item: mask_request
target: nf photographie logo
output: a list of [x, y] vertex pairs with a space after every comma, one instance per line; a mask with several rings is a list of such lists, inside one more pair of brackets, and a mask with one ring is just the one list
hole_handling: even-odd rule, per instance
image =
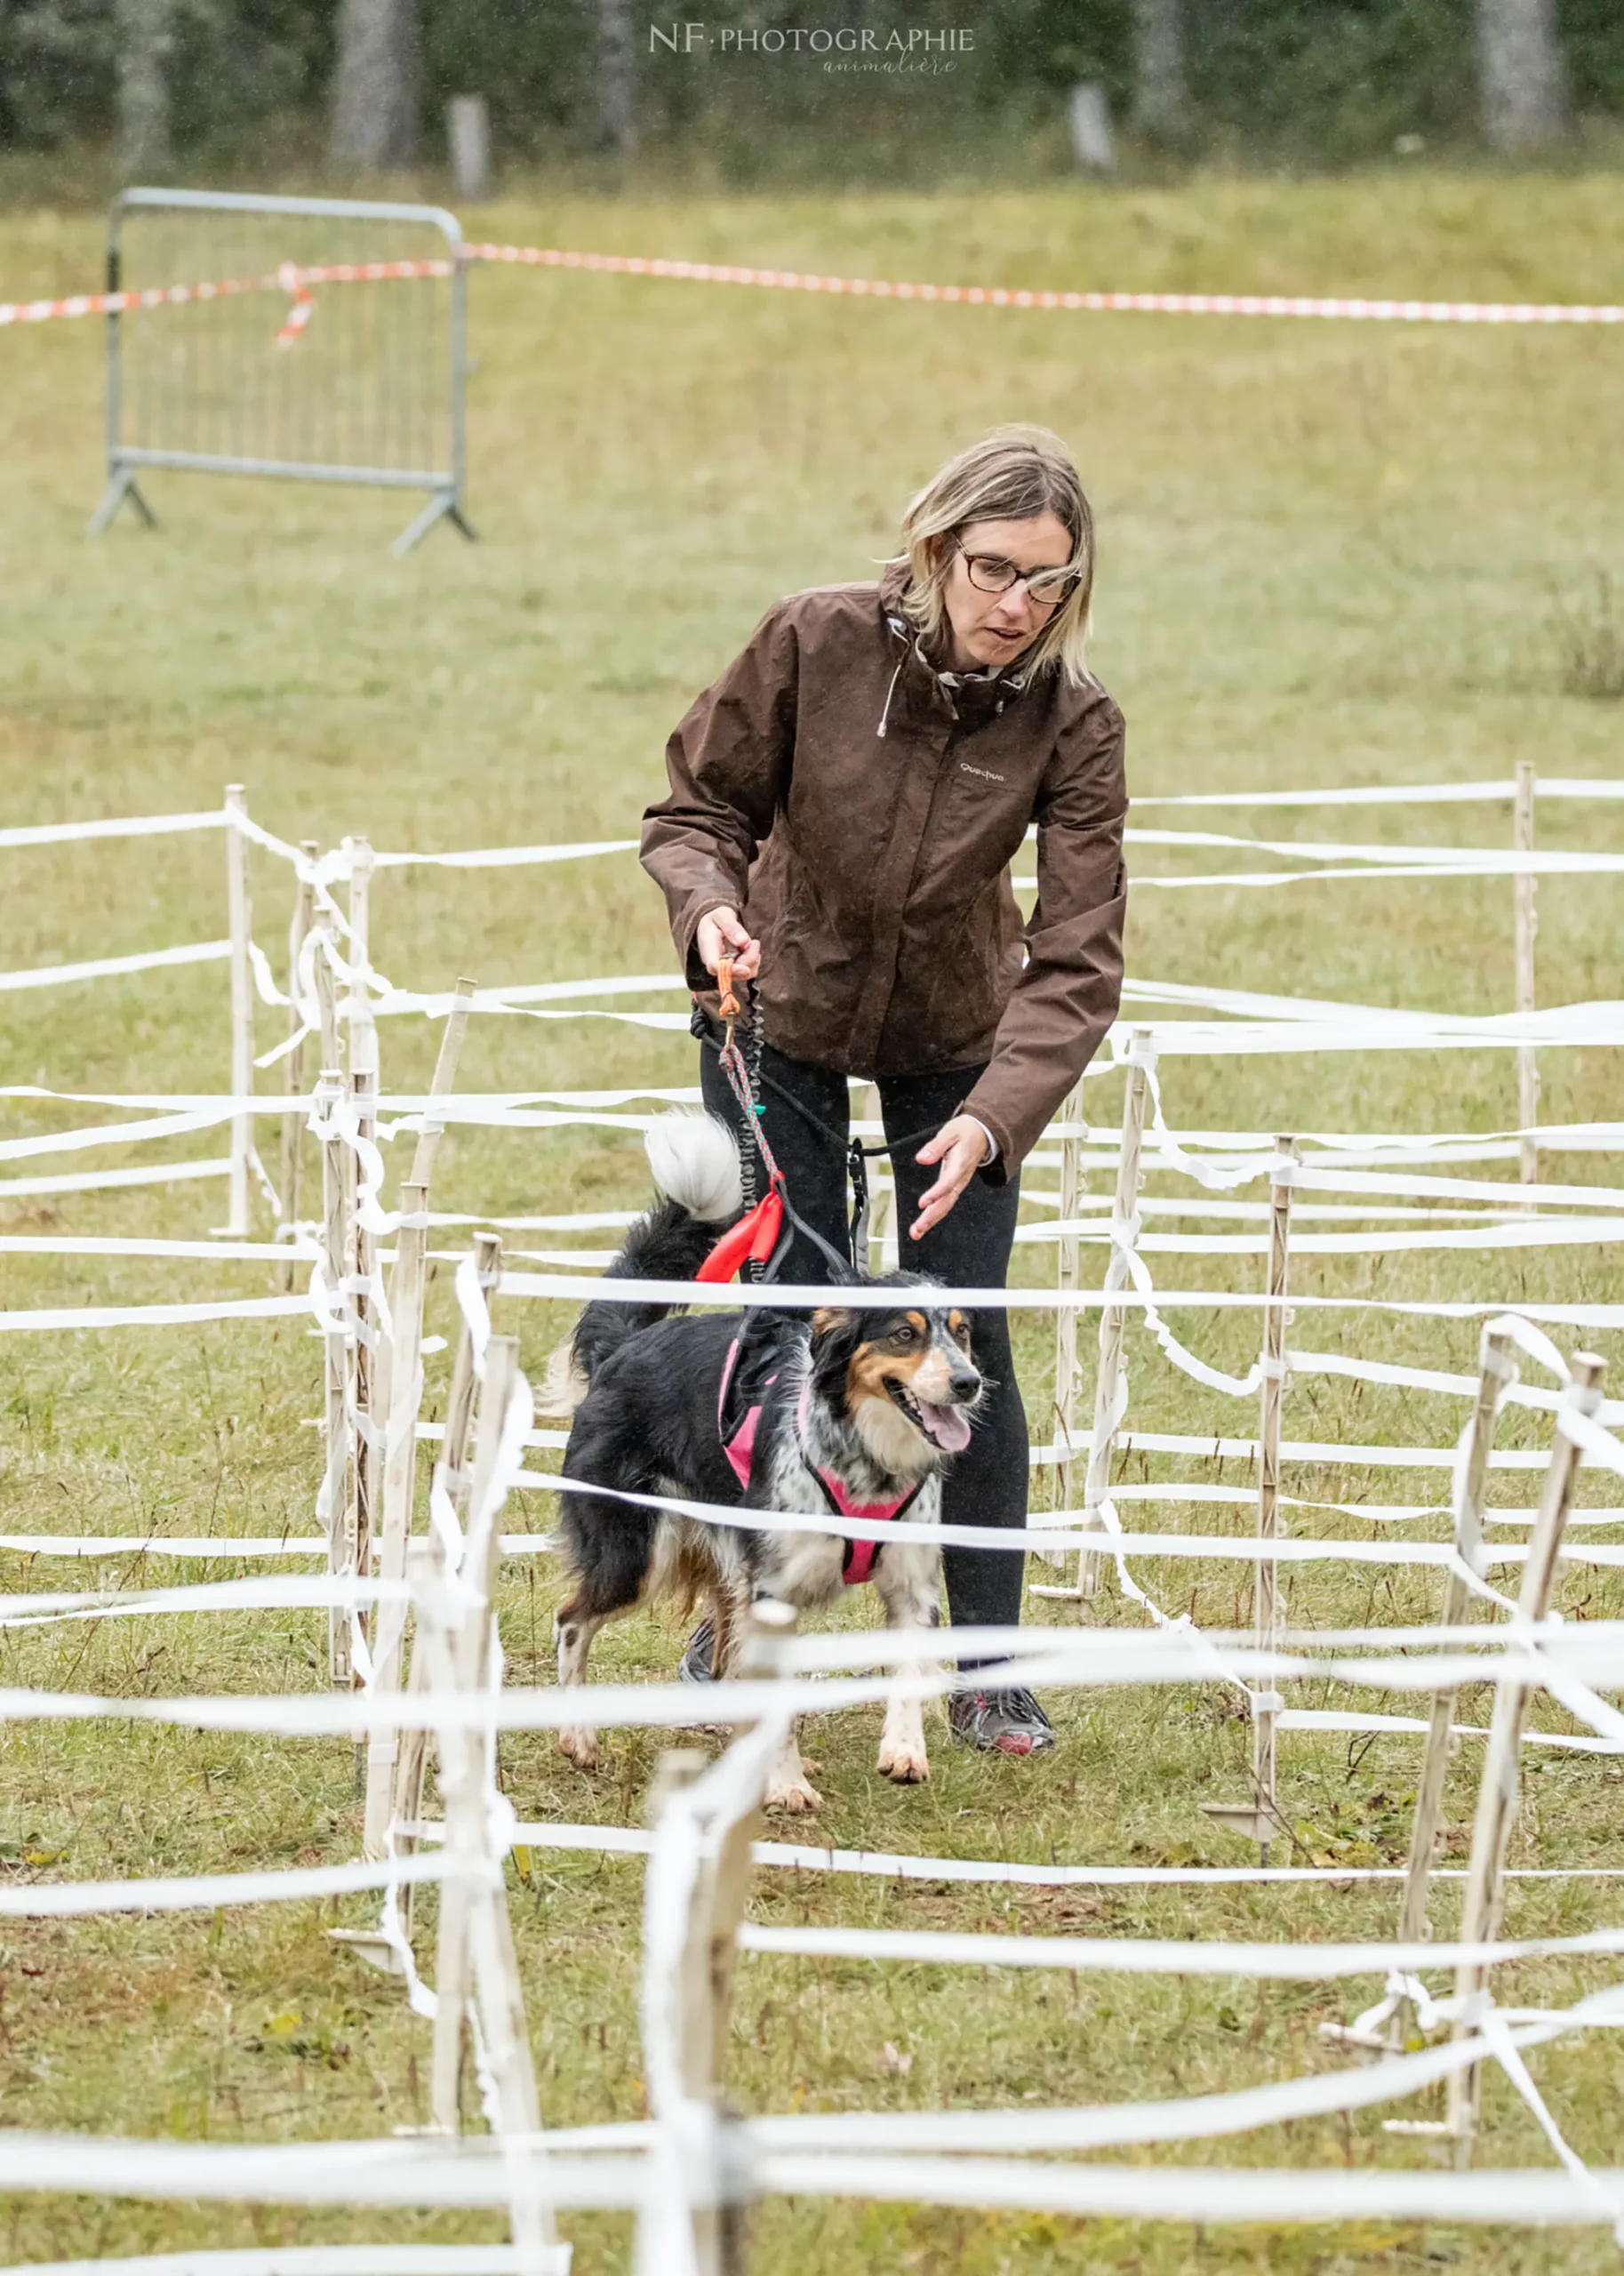
[[960, 27], [930, 30], [920, 28], [709, 26], [703, 21], [671, 21], [666, 26], [649, 21], [649, 52], [686, 55], [713, 52], [722, 55], [757, 55], [808, 57], [819, 60], [827, 71], [936, 72], [951, 71], [957, 58], [974, 52], [974, 30]]

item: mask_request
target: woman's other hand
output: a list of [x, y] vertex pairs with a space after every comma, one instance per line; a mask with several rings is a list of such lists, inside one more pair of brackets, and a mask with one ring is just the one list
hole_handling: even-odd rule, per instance
[[706, 969], [716, 974], [723, 957], [732, 957], [734, 979], [751, 982], [760, 976], [761, 942], [750, 936], [732, 908], [720, 907], [707, 913], [700, 921], [695, 938], [699, 957]]
[[948, 1215], [973, 1175], [989, 1158], [990, 1145], [987, 1131], [975, 1118], [961, 1114], [949, 1120], [917, 1153], [915, 1159], [924, 1166], [940, 1165], [938, 1179], [921, 1197], [918, 1213], [910, 1230], [910, 1238], [916, 1241]]

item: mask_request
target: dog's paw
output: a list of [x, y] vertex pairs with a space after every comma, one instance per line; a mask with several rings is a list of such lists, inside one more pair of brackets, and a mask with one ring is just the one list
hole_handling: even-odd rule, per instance
[[929, 1765], [924, 1751], [901, 1746], [894, 1748], [882, 1748], [877, 1763], [878, 1774], [900, 1784], [923, 1784], [929, 1781]]
[[791, 1815], [808, 1815], [816, 1814], [822, 1805], [822, 1797], [804, 1776], [796, 1780], [775, 1779], [769, 1787], [764, 1799], [764, 1809]]
[[596, 1770], [599, 1764], [599, 1753], [596, 1732], [582, 1728], [566, 1728], [559, 1733], [558, 1750], [581, 1771]]

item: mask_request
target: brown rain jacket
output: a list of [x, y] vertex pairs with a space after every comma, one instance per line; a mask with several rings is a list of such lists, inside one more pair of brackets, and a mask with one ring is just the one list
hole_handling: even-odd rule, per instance
[[[645, 813], [642, 863], [662, 888], [690, 988], [715, 1006], [714, 983], [696, 956], [695, 934], [704, 914], [731, 905], [764, 944], [759, 992], [765, 1038], [786, 1055], [860, 1078], [987, 1065], [962, 1104], [993, 1133], [999, 1152], [984, 1174], [1002, 1183], [1020, 1164], [1102, 1040], [1120, 1002], [1125, 888], [1121, 846], [1126, 801], [1122, 714], [1097, 683], [1073, 687], [1058, 673], [1024, 681], [1019, 662], [998, 674], [960, 676], [936, 669], [898, 606], [902, 574], [893, 567], [883, 580], [796, 593], [770, 609], [738, 660], [691, 707], [667, 745], [670, 795]], [[1036, 823], [1038, 901], [1023, 926], [1009, 870]]]

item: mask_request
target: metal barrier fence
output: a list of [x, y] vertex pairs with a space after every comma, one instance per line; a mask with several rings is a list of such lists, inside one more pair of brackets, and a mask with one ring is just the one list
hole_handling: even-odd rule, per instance
[[172, 469], [428, 491], [428, 501], [396, 543], [406, 552], [442, 517], [472, 539], [465, 511], [466, 279], [460, 225], [444, 209], [425, 205], [131, 188], [113, 200], [107, 251], [108, 294], [148, 293], [148, 305], [108, 314], [107, 485], [90, 530], [104, 531], [126, 499], [150, 525], [156, 520], [137, 479], [147, 469]]

